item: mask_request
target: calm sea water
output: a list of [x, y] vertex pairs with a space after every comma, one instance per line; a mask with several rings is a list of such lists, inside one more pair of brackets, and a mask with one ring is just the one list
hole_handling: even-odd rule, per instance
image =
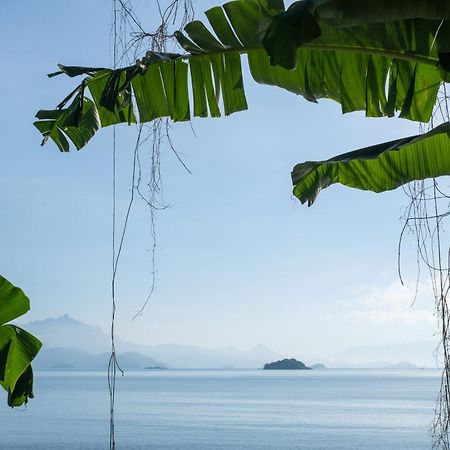
[[[194, 450], [240, 450], [275, 450], [294, 449], [317, 450], [392, 450], [424, 450], [430, 448], [429, 426], [432, 421], [441, 372], [434, 370], [416, 370], [388, 371], [372, 370], [260, 371], [181, 371], [165, 371], [129, 372], [117, 380], [116, 411], [117, 449]], [[90, 372], [44, 372], [35, 374], [35, 397], [26, 408], [11, 410], [5, 406], [5, 396], [1, 395], [0, 414], [0, 449], [41, 450], [106, 449], [108, 445], [108, 394], [105, 374]]]

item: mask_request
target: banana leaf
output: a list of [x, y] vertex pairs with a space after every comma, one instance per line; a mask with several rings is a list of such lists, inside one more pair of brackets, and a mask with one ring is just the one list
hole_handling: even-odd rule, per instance
[[[38, 112], [36, 126], [43, 135], [45, 142], [51, 138], [62, 151], [68, 151], [68, 141], [72, 141], [78, 150], [82, 148], [99, 128], [119, 123], [147, 122], [160, 117], [168, 117], [175, 121], [185, 121], [195, 117], [219, 117], [247, 109], [242, 70], [242, 58], [247, 55], [251, 75], [256, 82], [279, 87], [300, 95], [313, 103], [324, 97], [340, 102], [343, 113], [360, 110], [370, 117], [392, 116], [398, 113], [400, 117], [423, 122], [430, 120], [440, 84], [449, 78], [449, 7], [436, 8], [423, 0], [400, 1], [397, 7], [380, 8], [379, 0], [363, 1], [364, 9], [356, 1], [320, 0], [295, 2], [286, 10], [282, 0], [236, 0], [206, 11], [207, 22], [193, 21], [175, 35], [185, 53], [163, 53], [149, 52], [134, 65], [117, 70], [89, 67], [59, 66], [60, 71], [50, 75], [65, 74], [70, 77], [85, 76], [81, 83], [53, 111], [45, 111], [46, 115], [55, 116], [74, 95], [76, 101], [54, 126]], [[80, 106], [90, 92], [92, 105]]]
[[0, 275], [0, 385], [8, 392], [8, 405], [12, 407], [21, 405], [28, 402], [28, 398], [33, 398], [33, 374], [31, 363], [39, 351], [42, 345], [39, 340], [29, 333], [15, 325], [6, 323], [19, 317], [27, 312], [30, 308], [30, 303], [28, 298], [21, 289], [14, 286], [10, 282]]
[[336, 156], [325, 161], [309, 161], [295, 165], [292, 173], [293, 193], [303, 204], [307, 202], [309, 207], [313, 204], [321, 190], [333, 184], [338, 183], [350, 187], [379, 193], [394, 189], [410, 181], [436, 177], [450, 174], [450, 123], [444, 123], [427, 133], [408, 137], [364, 148]]

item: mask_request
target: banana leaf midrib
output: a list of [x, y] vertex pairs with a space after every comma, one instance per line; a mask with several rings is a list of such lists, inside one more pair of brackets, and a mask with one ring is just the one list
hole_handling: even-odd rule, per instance
[[[260, 84], [280, 87], [314, 102], [322, 98], [330, 98], [341, 104], [342, 112], [364, 111], [367, 117], [393, 116], [399, 111], [399, 117], [426, 123], [430, 119], [440, 84], [450, 78], [443, 65], [446, 55], [432, 37], [435, 25], [422, 20], [392, 21], [371, 26], [341, 28], [324, 22], [319, 34], [313, 33], [303, 40], [288, 25], [286, 29], [275, 21], [274, 33], [282, 32], [275, 46], [263, 37], [267, 8], [276, 4], [281, 5], [282, 0], [237, 0], [206, 12], [209, 24], [195, 21], [174, 35], [182, 49], [175, 53], [148, 52], [133, 64], [118, 69], [71, 66], [60, 66], [61, 72], [71, 77], [83, 75], [81, 84], [54, 109], [38, 111], [36, 126], [43, 136], [43, 144], [50, 137], [62, 151], [70, 151], [69, 139], [79, 149], [85, 146], [98, 129], [120, 123], [148, 122], [159, 117], [168, 117], [175, 121], [186, 121], [193, 117], [217, 117], [248, 109], [244, 88], [243, 55], [247, 55], [250, 77]], [[81, 106], [86, 87], [92, 96]], [[86, 117], [84, 109], [92, 113]], [[71, 104], [64, 106], [76, 95]]]
[[[298, 50], [308, 50], [324, 52], [342, 52], [360, 54], [367, 54], [408, 61], [431, 66], [437, 67], [439, 60], [435, 57], [421, 55], [417, 53], [402, 51], [388, 50], [372, 47], [362, 47], [346, 45], [317, 44], [309, 43], [301, 46]], [[179, 60], [184, 61], [188, 61], [193, 58], [229, 54], [248, 54], [254, 51], [259, 51], [263, 49], [263, 46], [253, 47], [231, 48], [214, 51], [206, 51], [202, 53], [180, 55], [180, 56], [169, 61], [174, 61]], [[100, 72], [90, 77], [86, 81], [87, 86], [91, 82], [109, 76], [113, 69], [106, 69], [104, 73]], [[137, 65], [132, 65], [116, 70], [125, 70], [134, 68]], [[157, 65], [166, 63], [167, 61], [162, 62], [153, 62], [148, 65], [158, 64]]]
[[[303, 203], [313, 204], [321, 191], [335, 183], [339, 183], [345, 186], [375, 192], [382, 192], [394, 189], [401, 185], [411, 181], [442, 176], [450, 174], [450, 125], [447, 121], [426, 133], [410, 136], [374, 145], [338, 155], [324, 161], [307, 161], [296, 165], [291, 174], [294, 187], [294, 195]], [[372, 176], [371, 180], [367, 180], [368, 173]]]

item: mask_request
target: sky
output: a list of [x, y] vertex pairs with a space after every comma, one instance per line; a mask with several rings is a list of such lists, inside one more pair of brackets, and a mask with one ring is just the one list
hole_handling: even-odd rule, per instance
[[[342, 115], [338, 104], [323, 99], [317, 105], [277, 88], [257, 85], [246, 71], [244, 81], [250, 110], [218, 119], [195, 119], [190, 123], [175, 123], [172, 128], [173, 143], [192, 173], [186, 171], [169, 148], [162, 148], [161, 165], [164, 201], [169, 207], [157, 214], [156, 290], [142, 316], [132, 319], [146, 298], [152, 283], [152, 242], [149, 211], [141, 201], [134, 204], [117, 279], [117, 334], [124, 339], [145, 344], [174, 343], [206, 347], [227, 346], [249, 349], [261, 343], [285, 355], [308, 353], [328, 355], [350, 346], [394, 344], [433, 339], [437, 324], [433, 311], [434, 302], [429, 284], [423, 279], [413, 306], [415, 285], [414, 240], [407, 237], [404, 249], [404, 287], [397, 276], [397, 247], [407, 198], [401, 189], [379, 195], [335, 185], [321, 193], [316, 204], [309, 209], [292, 196], [290, 173], [295, 163], [324, 158], [379, 142], [418, 133], [418, 124], [398, 119], [367, 119], [360, 113]], [[110, 66], [111, 2], [106, 0], [54, 1], [27, 1], [3, 4], [0, 25], [4, 69], [0, 73], [4, 105], [0, 112], [1, 127], [0, 228], [0, 273], [24, 290], [31, 299], [31, 310], [20, 323], [68, 314], [73, 318], [108, 329], [111, 312], [111, 243], [112, 129], [102, 129], [83, 150], [62, 155], [51, 142], [41, 148], [39, 134], [32, 124], [37, 110], [53, 108], [74, 86], [74, 80], [63, 77], [48, 79], [45, 74], [56, 70], [56, 64]], [[117, 127], [117, 198], [119, 226], [123, 220], [130, 193], [135, 127]], [[154, 2], [140, 1], [137, 9], [143, 24], [155, 22]], [[195, 2], [197, 18], [214, 2], [204, 0]], [[150, 162], [149, 150], [144, 165]]]

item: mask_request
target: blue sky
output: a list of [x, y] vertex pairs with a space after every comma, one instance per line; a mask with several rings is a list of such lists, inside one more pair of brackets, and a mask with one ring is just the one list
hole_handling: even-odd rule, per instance
[[[334, 186], [322, 193], [314, 206], [308, 209], [291, 196], [290, 170], [296, 163], [310, 159], [323, 159], [345, 151], [418, 132], [418, 124], [399, 120], [367, 119], [358, 113], [341, 116], [339, 105], [325, 100], [316, 105], [279, 89], [256, 85], [247, 74], [245, 81], [250, 111], [219, 119], [195, 119], [191, 123], [173, 124], [173, 142], [193, 174], [187, 173], [169, 149], [163, 148], [161, 165], [165, 202], [171, 206], [157, 215], [157, 288], [143, 316], [130, 320], [145, 299], [151, 283], [151, 239], [149, 210], [139, 201], [135, 205], [119, 270], [117, 332], [122, 338], [151, 344], [169, 342], [208, 346], [234, 345], [245, 349], [261, 343], [285, 354], [318, 353], [329, 354], [348, 346], [407, 342], [422, 339], [432, 339], [436, 324], [431, 293], [425, 282], [413, 307], [413, 285], [402, 287], [397, 279], [397, 244], [407, 199], [402, 190], [378, 195]], [[31, 124], [36, 110], [53, 108], [73, 86], [73, 80], [61, 77], [47, 80], [46, 74], [55, 70], [57, 63], [97, 66], [110, 64], [111, 5], [109, 1], [43, 2], [28, 1], [3, 4], [0, 22], [4, 64], [0, 77], [3, 89], [0, 195], [2, 212], [0, 265], [2, 274], [24, 289], [33, 301], [27, 320], [58, 316], [67, 313], [75, 318], [107, 328], [110, 315], [111, 238], [111, 129], [102, 130], [83, 151], [61, 154], [52, 143], [40, 148], [40, 136]], [[122, 219], [129, 196], [135, 128], [119, 127], [118, 132], [118, 215]], [[414, 280], [412, 242], [405, 247], [405, 277]], [[142, 22], [153, 14], [151, 1], [142, 1], [139, 10]], [[197, 18], [213, 2], [196, 1]]]

